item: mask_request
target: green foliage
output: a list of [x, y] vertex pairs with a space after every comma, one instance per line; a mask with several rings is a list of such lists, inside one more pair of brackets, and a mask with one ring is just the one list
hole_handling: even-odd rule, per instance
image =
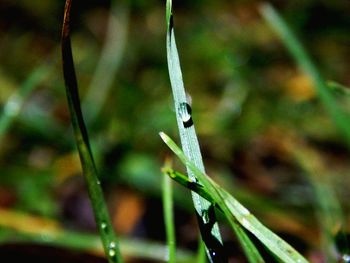
[[262, 5], [261, 12], [271, 27], [278, 35], [288, 49], [300, 68], [311, 78], [321, 100], [334, 122], [336, 126], [342, 134], [349, 147], [350, 147], [350, 125], [348, 121], [349, 116], [344, 113], [338, 106], [325, 81], [310, 58], [308, 54], [301, 44], [275, 9], [269, 4]]
[[163, 192], [163, 197], [162, 201], [163, 205], [163, 212], [166, 231], [167, 243], [168, 244], [169, 256], [168, 262], [171, 263], [175, 263], [176, 261], [176, 250], [175, 229], [175, 225], [173, 211], [173, 192], [172, 183], [169, 177], [165, 176], [164, 175], [162, 184]]
[[[103, 252], [99, 236], [92, 234], [67, 231], [51, 232], [47, 231], [41, 235], [36, 234], [19, 232], [8, 229], [1, 229], [0, 244], [5, 244], [10, 242], [23, 243], [29, 242], [39, 244], [48, 245], [79, 250]], [[145, 241], [133, 238], [131, 239], [121, 238], [120, 245], [124, 255], [132, 257], [138, 257], [151, 260], [165, 262], [168, 258], [168, 247], [158, 242], [150, 241], [149, 240]], [[191, 263], [194, 259], [194, 254], [187, 250], [179, 249], [177, 251], [177, 262], [182, 263]], [[15, 234], [16, 238], [12, 238]]]
[[70, 36], [70, 21], [71, 1], [67, 0], [66, 2], [62, 32], [62, 47], [63, 69], [66, 87], [66, 93], [76, 141], [83, 171], [87, 184], [96, 222], [101, 238], [105, 252], [109, 262], [123, 262], [120, 252], [118, 239], [113, 230], [101, 187], [91, 150], [88, 136], [81, 110], [78, 88], [72, 54]]
[[[248, 239], [245, 239], [244, 231], [238, 231], [233, 225], [238, 223], [244, 228], [254, 235], [272, 252], [280, 259], [284, 262], [293, 263], [298, 262], [309, 262], [286, 242], [280, 238], [261, 223], [241, 204], [231, 195], [217, 184], [211, 179], [197, 168], [184, 154], [170, 138], [166, 134], [162, 133], [160, 134], [162, 139], [177, 156], [181, 160], [183, 164], [189, 167], [194, 172], [200, 183], [205, 188], [197, 192], [207, 192], [202, 196], [205, 196], [214, 204], [220, 207], [225, 216], [236, 233], [238, 233], [244, 237], [240, 239], [247, 241], [242, 245], [245, 246], [245, 251], [249, 253], [249, 259], [253, 262], [262, 262], [261, 256], [260, 256], [258, 251], [254, 249], [254, 245]], [[175, 179], [180, 174], [169, 171], [170, 175]], [[184, 175], [179, 180], [180, 182], [184, 182]], [[191, 180], [187, 180], [186, 185], [190, 184]]]
[[13, 121], [17, 118], [25, 100], [40, 83], [43, 79], [47, 77], [51, 69], [51, 65], [44, 64], [35, 69], [32, 73], [30, 73], [28, 77], [18, 89], [18, 91], [9, 98], [4, 106], [4, 111], [0, 119], [0, 141], [11, 125]]
[[[327, 262], [348, 259], [346, 224], [349, 209], [348, 194], [350, 163], [344, 138], [349, 137], [349, 64], [347, 60], [350, 50], [348, 1], [281, 1], [258, 12], [260, 1], [173, 1], [175, 11], [176, 39], [180, 46], [171, 45], [173, 61], [180, 53], [186, 89], [181, 98], [188, 102], [192, 96], [193, 117], [207, 173], [215, 175], [215, 180], [277, 233], [311, 260], [316, 256]], [[153, 261], [165, 261], [169, 253], [166, 245], [154, 246], [151, 240], [165, 237], [161, 215], [162, 189], [159, 170], [166, 152], [156, 133], [162, 129], [168, 134], [176, 134], [179, 115], [170, 95], [164, 44], [165, 24], [169, 30], [171, 11], [170, 0], [164, 13], [164, 1], [74, 1], [72, 42], [85, 123], [88, 128], [91, 148], [105, 197], [108, 202], [114, 227], [120, 227], [119, 208], [128, 206], [130, 200], [119, 199], [119, 192], [137, 199], [137, 216], [128, 230], [122, 229], [125, 234], [145, 238], [141, 241], [120, 239], [122, 255], [144, 258]], [[0, 232], [1, 244], [20, 242], [42, 244], [93, 253], [96, 248], [103, 257], [103, 248], [97, 234], [91, 240], [83, 234], [79, 239], [69, 233], [63, 236], [42, 235], [44, 227], [39, 224], [37, 233], [29, 218], [3, 217], [3, 212], [20, 211], [26, 215], [39, 218], [39, 222], [48, 217], [64, 230], [91, 231], [94, 218], [80, 177], [81, 172], [67, 107], [61, 66], [57, 54], [57, 36], [64, 3], [59, 1], [5, 1], [0, 2], [2, 36], [0, 58], [0, 102], [1, 106], [0, 129], [1, 144], [0, 151]], [[205, 247], [199, 246], [199, 258], [181, 256], [184, 248], [195, 245], [197, 236], [191, 192], [186, 188], [173, 184], [173, 203], [178, 221], [167, 224], [171, 227], [177, 226], [176, 262], [206, 262]], [[234, 261], [258, 260], [260, 252], [268, 263], [273, 260], [264, 247], [261, 251], [254, 236], [253, 241], [259, 248], [258, 253], [244, 241], [244, 233], [253, 236], [234, 219], [224, 230], [225, 249]], [[177, 91], [182, 84], [180, 65], [175, 63], [172, 72], [177, 72], [173, 78]], [[207, 189], [200, 183], [190, 185], [204, 197], [210, 199]], [[302, 142], [319, 158], [320, 166], [314, 166], [314, 158], [297, 141]], [[291, 135], [294, 152], [285, 150]], [[217, 204], [215, 208], [219, 219], [226, 217]], [[28, 239], [20, 237], [28, 230], [32, 231]], [[304, 45], [291, 32], [292, 28]], [[282, 39], [280, 44], [273, 31]], [[183, 183], [190, 184], [186, 175]], [[151, 214], [159, 215], [150, 220]], [[270, 22], [264, 24], [261, 17]], [[289, 58], [289, 52], [296, 62]]]
[[[195, 129], [193, 124], [191, 108], [187, 99], [182, 77], [178, 52], [176, 47], [174, 29], [172, 9], [172, 1], [168, 0], [166, 4], [167, 39], [166, 41], [167, 51], [168, 68], [169, 72], [174, 101], [174, 105], [179, 132], [183, 150], [188, 158], [194, 162], [201, 171], [205, 170], [197, 137]], [[203, 227], [200, 227], [201, 234], [205, 244], [206, 244], [207, 254], [211, 262], [216, 262], [217, 258], [226, 256], [222, 255], [222, 252], [219, 247], [222, 247], [222, 241], [218, 226], [219, 225], [215, 222], [210, 230]], [[205, 217], [206, 211], [212, 206], [208, 202], [196, 194], [192, 193], [193, 202], [198, 216], [199, 225], [205, 225], [206, 221]], [[187, 167], [188, 176], [192, 180], [196, 180], [196, 177], [192, 170]], [[216, 221], [215, 216], [215, 214], [213, 220]], [[188, 124], [184, 123], [188, 121]], [[212, 242], [211, 239], [215, 239]]]

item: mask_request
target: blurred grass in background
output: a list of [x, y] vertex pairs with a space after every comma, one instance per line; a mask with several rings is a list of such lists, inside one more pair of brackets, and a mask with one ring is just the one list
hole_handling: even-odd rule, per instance
[[[349, 224], [349, 151], [318, 99], [310, 79], [299, 70], [283, 45], [259, 15], [258, 8], [261, 1], [205, 1], [174, 1], [177, 41], [185, 82], [191, 96], [194, 119], [208, 173], [229, 190], [267, 225], [277, 232], [314, 262], [321, 262], [323, 224], [319, 222], [314, 184], [322, 180], [333, 190], [343, 210], [345, 226]], [[72, 44], [82, 101], [87, 94], [104, 99], [99, 115], [93, 116], [99, 107], [87, 98], [82, 108], [87, 116], [92, 146], [115, 228], [120, 233], [131, 238], [165, 241], [162, 213], [160, 168], [168, 152], [157, 135], [162, 130], [174, 137], [177, 132], [166, 62], [164, 1], [123, 0], [112, 7], [110, 1], [75, 1], [72, 13]], [[3, 107], [3, 115], [11, 116], [11, 123], [0, 140], [0, 199], [1, 211], [10, 212], [16, 211], [50, 221], [69, 231], [94, 232], [94, 222], [73, 138], [66, 101], [58, 47], [64, 2], [60, 1], [20, 1], [2, 0], [0, 6], [0, 102]], [[270, 1], [280, 12], [302, 41], [326, 80], [350, 86], [350, 33], [350, 6], [348, 1], [309, 1]], [[179, 248], [194, 249], [197, 245], [197, 227], [189, 193], [174, 185], [176, 235]], [[17, 214], [10, 214], [10, 220], [1, 220], [6, 216], [0, 213], [1, 237], [5, 243], [19, 238], [9, 228], [22, 232], [29, 231], [15, 223]], [[338, 103], [345, 111], [349, 112], [350, 100], [346, 89], [332, 90]], [[230, 231], [224, 229], [223, 238], [228, 246], [239, 248]], [[100, 78], [108, 88], [90, 86], [94, 78]], [[231, 249], [233, 259], [242, 260], [242, 252]], [[336, 236], [341, 226], [335, 225], [330, 234]], [[29, 89], [24, 85], [34, 79], [37, 83]], [[108, 61], [108, 54], [115, 55], [115, 60]], [[97, 66], [102, 64], [102, 73], [97, 73]], [[112, 9], [116, 19], [109, 19]], [[111, 23], [116, 30], [106, 30]], [[36, 232], [33, 225], [30, 233]]]

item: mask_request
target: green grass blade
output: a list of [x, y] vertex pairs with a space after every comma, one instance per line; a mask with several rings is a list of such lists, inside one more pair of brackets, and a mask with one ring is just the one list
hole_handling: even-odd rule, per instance
[[255, 236], [277, 257], [284, 262], [291, 263], [302, 263], [309, 262], [291, 246], [266, 227], [255, 217], [240, 203], [231, 195], [218, 185], [210, 178], [197, 168], [193, 162], [187, 158], [178, 146], [165, 134], [161, 132], [161, 136], [163, 140], [174, 153], [178, 156], [181, 161], [193, 171], [199, 180], [199, 181], [210, 195], [215, 202], [222, 210], [229, 222], [237, 220], [241, 225], [243, 227]]
[[265, 262], [262, 256], [257, 248], [249, 237], [245, 231], [237, 221], [232, 221], [234, 220], [230, 219], [229, 222], [235, 233], [242, 247], [244, 252], [247, 257], [249, 263], [263, 263]]
[[343, 136], [349, 148], [350, 146], [350, 124], [347, 116], [339, 107], [325, 81], [320, 74], [307, 53], [301, 44], [289, 28], [287, 24], [273, 7], [269, 4], [264, 4], [261, 9], [261, 12], [264, 18], [271, 27], [283, 42], [299, 66], [312, 80], [319, 96], [326, 109], [329, 113], [335, 124]]
[[199, 263], [204, 263], [208, 262], [205, 260], [207, 259], [206, 254], [206, 248], [204, 243], [202, 239], [199, 239], [198, 242], [197, 258], [196, 262]]
[[[265, 261], [260, 254], [258, 250], [244, 230], [238, 223], [238, 222], [230, 217], [228, 220], [238, 239], [250, 263], [260, 263]], [[213, 197], [203, 186], [198, 183], [190, 181], [186, 176], [167, 167], [163, 168], [163, 172], [171, 178], [183, 186], [197, 193], [204, 198], [210, 202], [223, 212], [222, 208], [218, 205]]]
[[[182, 147], [185, 154], [203, 173], [205, 170], [196, 133], [191, 115], [191, 110], [186, 98], [186, 94], [183, 82], [178, 53], [175, 40], [172, 11], [172, 1], [168, 0], [166, 4], [167, 41], [166, 42], [168, 67], [175, 107], [177, 123], [179, 130]], [[215, 215], [212, 218], [215, 222], [211, 229], [206, 229], [205, 225], [205, 215], [211, 205], [210, 203], [193, 192], [192, 191], [192, 196], [200, 227], [201, 235], [206, 245], [208, 256], [211, 262], [217, 262], [217, 260], [226, 261], [225, 256], [223, 254], [222, 241]], [[190, 179], [195, 181], [196, 179], [194, 173], [187, 166], [187, 172]]]
[[[72, 231], [64, 228], [56, 221], [44, 217], [36, 216], [9, 209], [0, 208], [0, 245], [7, 244], [15, 242], [17, 244], [22, 242], [27, 243], [34, 243], [65, 248], [73, 250], [80, 250], [103, 255], [104, 252], [100, 237], [94, 234]], [[120, 247], [123, 254], [128, 257], [150, 260], [152, 262], [166, 262], [168, 258], [168, 250], [167, 246], [161, 243], [143, 239], [133, 238], [120, 238]], [[177, 263], [192, 263], [195, 259], [195, 254], [187, 250], [177, 249]]]
[[86, 121], [88, 125], [94, 122], [98, 117], [105, 102], [108, 97], [109, 92], [111, 88], [117, 72], [121, 64], [127, 40], [127, 32], [129, 21], [129, 10], [124, 0], [122, 4], [114, 0], [112, 2], [111, 13], [109, 19], [106, 40], [102, 52], [101, 57], [98, 63], [93, 77], [87, 93], [83, 100], [82, 107], [86, 116]]
[[189, 189], [190, 190], [195, 192], [207, 200], [214, 205], [216, 205], [215, 201], [210, 194], [202, 185], [197, 182], [195, 182], [191, 181], [188, 177], [176, 171], [169, 167], [164, 167], [162, 170], [164, 175], [165, 174], [177, 182], [181, 185]]
[[113, 230], [106, 205], [105, 203], [96, 168], [91, 151], [87, 131], [84, 122], [81, 110], [77, 82], [71, 48], [70, 33], [70, 20], [71, 0], [67, 0], [65, 7], [62, 34], [62, 48], [63, 70], [66, 88], [66, 93], [74, 132], [84, 175], [88, 186], [88, 190], [94, 213], [97, 226], [101, 237], [105, 252], [110, 263], [111, 262], [122, 262], [122, 260], [119, 248], [119, 242]]
[[323, 252], [327, 258], [326, 262], [336, 262], [340, 254], [349, 255], [349, 249], [348, 245], [337, 249], [335, 237], [336, 231], [338, 232], [338, 237], [342, 239], [344, 243], [348, 243], [345, 233], [346, 220], [343, 213], [340, 203], [336, 195], [335, 190], [333, 187], [334, 183], [332, 181], [333, 177], [325, 166], [324, 161], [316, 151], [306, 145], [300, 144], [291, 144], [291, 153], [295, 160], [304, 171], [304, 173], [310, 184], [314, 192], [317, 218], [321, 227], [322, 233]]
[[335, 81], [327, 81], [327, 84], [330, 90], [338, 94], [348, 97], [350, 96], [350, 88], [346, 86]]
[[0, 118], [0, 142], [12, 123], [18, 115], [22, 107], [25, 100], [30, 94], [37, 85], [46, 78], [51, 70], [51, 65], [44, 64], [34, 70], [22, 84], [18, 89], [18, 91], [11, 95], [4, 106], [4, 111]]
[[168, 247], [169, 258], [168, 262], [171, 263], [175, 263], [176, 261], [176, 247], [175, 232], [175, 228], [173, 210], [173, 192], [172, 183], [169, 177], [167, 176], [163, 176], [163, 187], [162, 191], [163, 195], [162, 197], [163, 205], [163, 212], [165, 224], [166, 234], [167, 243]]
[[[3, 228], [0, 227], [0, 245], [5, 244], [10, 244], [13, 242], [17, 244], [24, 243], [32, 243], [65, 248], [77, 251], [82, 251], [91, 252], [94, 254], [103, 254], [103, 248], [102, 248], [99, 236], [91, 234], [74, 232], [62, 230], [57, 234], [52, 233], [38, 234], [18, 232], [11, 229]], [[152, 262], [167, 262], [168, 258], [168, 247], [161, 243], [148, 240], [120, 238], [120, 247], [124, 255], [133, 259], [144, 260], [148, 260]], [[193, 263], [195, 260], [195, 255], [188, 250], [178, 249], [177, 254], [177, 263]]]

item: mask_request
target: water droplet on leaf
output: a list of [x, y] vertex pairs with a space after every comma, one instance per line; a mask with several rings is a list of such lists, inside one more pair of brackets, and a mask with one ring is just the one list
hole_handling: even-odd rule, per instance
[[102, 222], [101, 225], [102, 230], [106, 230], [107, 228], [107, 223], [106, 222]]
[[114, 261], [116, 261], [116, 243], [114, 242], [110, 242], [108, 252], [108, 256]]
[[193, 124], [192, 115], [191, 117], [192, 111], [192, 110], [189, 104], [187, 103], [180, 103], [179, 108], [179, 113], [181, 120], [182, 121], [185, 128], [188, 128], [192, 126]]
[[347, 263], [350, 262], [350, 255], [346, 254], [345, 253], [342, 257], [343, 261]]

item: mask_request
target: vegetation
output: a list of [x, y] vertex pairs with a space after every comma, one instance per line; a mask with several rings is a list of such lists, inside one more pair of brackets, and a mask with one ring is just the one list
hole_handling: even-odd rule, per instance
[[[4, 1], [0, 4], [2, 39], [0, 58], [0, 99], [3, 109], [0, 119], [1, 160], [0, 193], [0, 260], [19, 263], [25, 260], [61, 262], [224, 262], [231, 260], [241, 262], [349, 262], [347, 184], [348, 186], [350, 131], [348, 121], [349, 91], [348, 66], [346, 58], [349, 53], [349, 8], [347, 1], [291, 1], [264, 3], [256, 1], [93, 1], [83, 2], [67, 0], [65, 8], [61, 2]], [[61, 43], [58, 36], [62, 18], [64, 22]], [[58, 50], [62, 44], [63, 69]], [[162, 144], [162, 139], [172, 151], [174, 155]]]

